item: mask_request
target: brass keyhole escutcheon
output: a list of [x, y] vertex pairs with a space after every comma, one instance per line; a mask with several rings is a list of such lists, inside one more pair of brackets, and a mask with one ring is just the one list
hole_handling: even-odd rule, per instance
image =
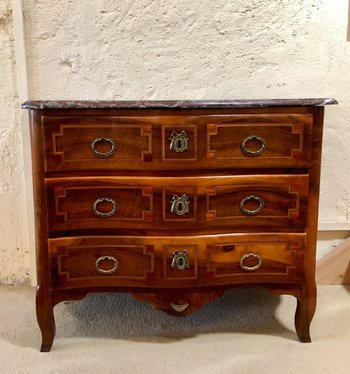
[[185, 194], [181, 195], [183, 196], [174, 195], [170, 201], [171, 205], [170, 212], [180, 216], [187, 214], [190, 212], [189, 207], [190, 202], [188, 196]]
[[183, 152], [188, 149], [188, 144], [189, 138], [186, 132], [185, 131], [181, 131], [180, 133], [175, 132], [177, 131], [172, 131], [171, 136], [169, 139], [170, 140], [170, 144], [169, 149], [179, 153]]
[[179, 270], [184, 270], [191, 267], [190, 266], [188, 252], [188, 251], [184, 250], [186, 251], [174, 251], [173, 253], [171, 265], [171, 268], [175, 268]]
[[179, 257], [176, 261], [175, 265], [176, 265], [177, 268], [181, 269], [185, 268], [185, 261], [183, 257]]

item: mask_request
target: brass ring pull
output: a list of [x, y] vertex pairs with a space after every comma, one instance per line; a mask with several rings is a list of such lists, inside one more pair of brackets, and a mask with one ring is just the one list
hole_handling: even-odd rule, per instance
[[188, 144], [189, 138], [186, 132], [185, 131], [181, 131], [181, 133], [177, 133], [176, 131], [172, 131], [170, 139], [169, 137], [170, 143], [169, 149], [179, 153], [183, 152], [188, 149]]
[[[97, 137], [91, 142], [90, 147], [91, 151], [97, 156], [105, 158], [110, 156], [113, 155], [116, 150], [116, 143], [112, 138], [108, 137]], [[98, 142], [106, 142], [110, 143], [111, 148], [110, 149], [108, 152], [99, 152], [95, 147]]]
[[[257, 255], [259, 254], [252, 253], [248, 253], [244, 255], [243, 255], [240, 260], [240, 266], [243, 270], [251, 272], [254, 271], [258, 270], [261, 266], [263, 261], [262, 260], [261, 256]], [[244, 260], [250, 257], [253, 257], [257, 259], [257, 264], [254, 266], [248, 266], [244, 265]]]
[[[113, 216], [116, 213], [117, 209], [117, 204], [115, 200], [113, 198], [103, 197], [104, 198], [99, 198], [94, 201], [92, 209], [93, 209], [94, 214], [100, 217], [104, 217], [104, 218]], [[112, 205], [112, 209], [108, 212], [102, 212], [97, 209], [98, 205], [99, 204], [104, 202], [106, 202], [111, 204]]]
[[[95, 267], [97, 272], [104, 275], [111, 274], [115, 273], [118, 269], [119, 267], [119, 262], [116, 257], [110, 256], [102, 256], [98, 258], [95, 263]], [[111, 261], [115, 264], [114, 265], [111, 269], [107, 270], [101, 269], [99, 266], [100, 262], [102, 262], [103, 261]]]
[[181, 216], [189, 213], [189, 206], [190, 202], [188, 196], [185, 194], [181, 195], [183, 196], [174, 195], [170, 201], [171, 204], [170, 213], [174, 213], [177, 215]]
[[[241, 144], [241, 148], [242, 152], [249, 156], [257, 156], [263, 153], [266, 148], [266, 143], [265, 139], [257, 135], [250, 135], [248, 136], [242, 140]], [[247, 143], [252, 140], [256, 140], [260, 142], [260, 147], [258, 150], [254, 151], [247, 148]]]
[[171, 308], [177, 312], [182, 312], [188, 308], [190, 304], [187, 302], [183, 304], [176, 304], [171, 302], [170, 304]]
[[[240, 203], [240, 210], [243, 214], [248, 216], [252, 216], [256, 215], [260, 213], [264, 207], [265, 204], [263, 200], [260, 196], [254, 195], [249, 195], [241, 200]], [[252, 200], [250, 199], [256, 200], [259, 202], [259, 206], [257, 209], [251, 210], [245, 208], [244, 205], [248, 200]]]

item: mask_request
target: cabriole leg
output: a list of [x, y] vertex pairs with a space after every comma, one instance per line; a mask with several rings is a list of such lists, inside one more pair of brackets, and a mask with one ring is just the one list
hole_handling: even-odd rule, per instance
[[297, 301], [297, 306], [295, 316], [295, 326], [297, 335], [301, 343], [302, 342], [307, 343], [311, 342], [310, 331], [310, 325], [315, 312], [316, 304], [316, 286], [314, 282], [312, 285], [307, 288], [303, 288], [301, 296]]
[[40, 288], [39, 290], [38, 288], [36, 296], [36, 310], [37, 320], [41, 331], [42, 337], [42, 343], [40, 351], [43, 352], [49, 352], [52, 346], [55, 334], [55, 324], [52, 301], [45, 299], [41, 296]]

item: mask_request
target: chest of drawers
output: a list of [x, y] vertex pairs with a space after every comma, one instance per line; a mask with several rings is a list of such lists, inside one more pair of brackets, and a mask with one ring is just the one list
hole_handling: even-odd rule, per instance
[[93, 102], [33, 101], [22, 104], [30, 113], [36, 230], [36, 246], [38, 283], [36, 301], [37, 318], [42, 334], [42, 351], [50, 351], [53, 342], [55, 330], [53, 307], [63, 301], [80, 299], [90, 292], [116, 291], [132, 293], [137, 299], [150, 303], [156, 308], [175, 316], [185, 316], [234, 287], [264, 287], [276, 294], [290, 294], [298, 299], [294, 325], [300, 341], [310, 342], [309, 328], [316, 306], [316, 288], [314, 279], [321, 150], [324, 105], [337, 103], [332, 99], [300, 99], [300, 100], [124, 102]]

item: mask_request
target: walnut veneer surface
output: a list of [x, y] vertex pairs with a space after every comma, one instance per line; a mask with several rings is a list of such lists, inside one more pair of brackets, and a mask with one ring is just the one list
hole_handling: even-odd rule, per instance
[[37, 318], [42, 334], [42, 351], [50, 351], [55, 334], [54, 307], [59, 302], [83, 298], [89, 292], [115, 291], [132, 293], [134, 297], [174, 316], [183, 316], [195, 311], [208, 302], [222, 295], [226, 289], [237, 287], [265, 287], [273, 293], [294, 295], [298, 300], [295, 316], [295, 327], [300, 342], [311, 342], [309, 328], [316, 307], [315, 254], [324, 104], [337, 104], [333, 99], [291, 99], [285, 100], [96, 102], [92, 101], [32, 101], [22, 104], [30, 113], [36, 228], [36, 247], [38, 284], [36, 302]]

